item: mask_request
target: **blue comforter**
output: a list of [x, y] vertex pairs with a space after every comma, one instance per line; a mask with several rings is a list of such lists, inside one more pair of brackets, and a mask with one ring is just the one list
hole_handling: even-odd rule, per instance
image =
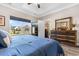
[[1, 49], [0, 50], [0, 55], [3, 56], [55, 56], [64, 55], [63, 49], [61, 47], [58, 42], [52, 39], [43, 38], [30, 35], [21, 35], [19, 36], [14, 36], [12, 39], [11, 45], [7, 48]]

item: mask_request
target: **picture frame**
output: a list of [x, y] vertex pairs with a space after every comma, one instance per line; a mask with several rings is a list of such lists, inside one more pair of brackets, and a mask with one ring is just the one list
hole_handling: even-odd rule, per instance
[[55, 30], [63, 30], [67, 31], [68, 30], [72, 30], [72, 17], [68, 17], [64, 18], [55, 20]]
[[5, 16], [1, 16], [0, 14], [0, 26], [5, 26]]

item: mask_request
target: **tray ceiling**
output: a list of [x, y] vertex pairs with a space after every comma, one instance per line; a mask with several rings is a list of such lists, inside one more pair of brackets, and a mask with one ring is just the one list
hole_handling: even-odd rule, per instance
[[24, 12], [24, 13], [32, 15], [32, 16], [41, 17], [48, 15], [48, 14], [56, 12], [70, 7], [78, 4], [74, 3], [38, 3], [40, 4], [40, 8], [38, 8], [36, 3], [31, 3], [33, 4], [29, 5], [26, 3], [3, 3], [2, 5], [6, 6], [10, 8], [11, 8]]

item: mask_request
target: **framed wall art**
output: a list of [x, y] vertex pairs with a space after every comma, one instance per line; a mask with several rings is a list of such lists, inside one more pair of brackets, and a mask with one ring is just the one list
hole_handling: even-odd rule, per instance
[[0, 26], [5, 26], [5, 16], [1, 16], [0, 14]]
[[55, 20], [55, 29], [58, 30], [72, 30], [72, 17], [66, 17], [68, 18], [64, 18]]

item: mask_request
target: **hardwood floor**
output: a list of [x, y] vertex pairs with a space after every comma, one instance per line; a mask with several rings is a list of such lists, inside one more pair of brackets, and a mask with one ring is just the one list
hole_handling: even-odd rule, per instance
[[65, 53], [65, 56], [79, 56], [79, 47], [74, 47], [63, 44], [61, 44], [62, 47]]

